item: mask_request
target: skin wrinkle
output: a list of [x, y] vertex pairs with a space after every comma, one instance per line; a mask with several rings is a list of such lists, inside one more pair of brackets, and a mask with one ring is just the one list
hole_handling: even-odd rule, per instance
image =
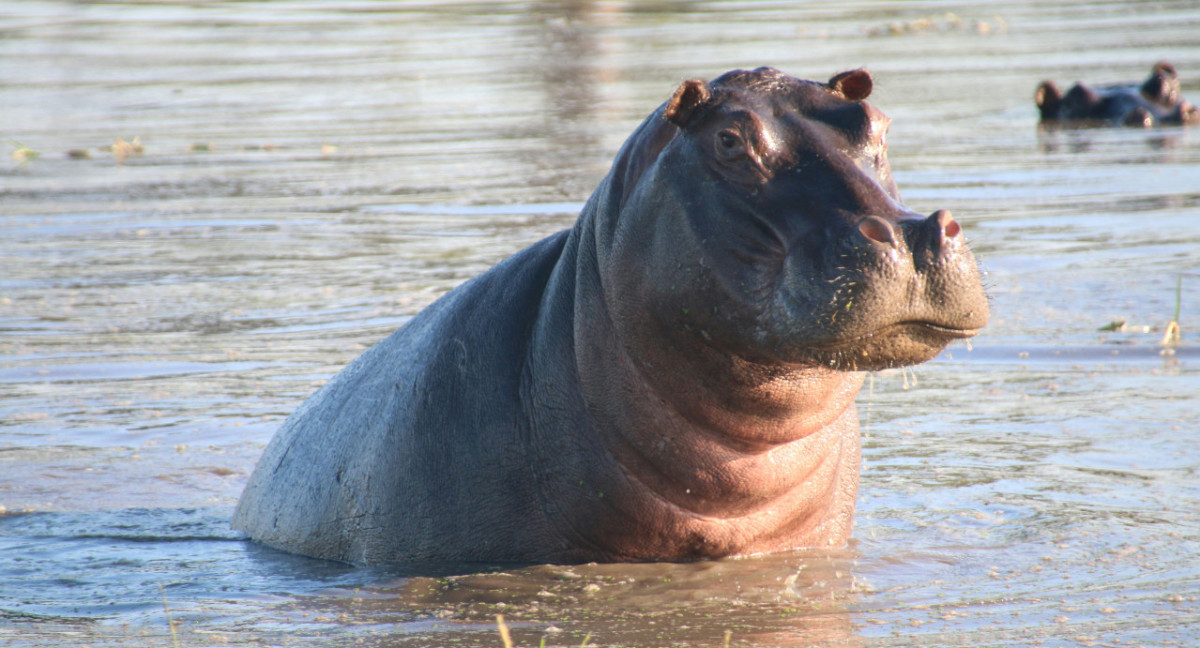
[[[816, 473], [838, 472], [839, 466], [844, 463], [841, 452], [824, 453], [799, 484], [816, 482], [827, 484], [825, 488], [810, 494], [805, 488], [797, 487], [746, 513], [724, 516], [702, 514], [667, 499], [631, 472], [625, 471], [624, 476], [632, 486], [639, 517], [649, 516], [667, 529], [666, 534], [671, 537], [687, 537], [696, 540], [710, 551], [698, 553], [696, 557], [712, 557], [734, 553], [746, 555], [767, 551], [818, 544], [835, 545], [842, 544], [849, 529], [854, 495], [857, 483], [858, 453], [854, 452], [851, 483], [836, 476]], [[842, 491], [847, 496], [831, 518], [822, 514], [826, 512], [820, 505]], [[827, 538], [819, 543], [793, 540], [802, 537], [812, 537], [814, 533]], [[822, 526], [843, 530], [821, 534]], [[642, 559], [640, 555], [630, 554], [627, 558]]]
[[[829, 500], [830, 491], [840, 488], [840, 482], [832, 477], [824, 479], [818, 474], [832, 469], [834, 457], [840, 458], [840, 452], [821, 453], [815, 462], [810, 464], [807, 470], [797, 476], [796, 485], [752, 508], [748, 512], [736, 511], [725, 514], [700, 513], [684, 504], [673, 500], [650, 482], [640, 479], [637, 473], [624, 463], [620, 463], [624, 475], [639, 493], [651, 496], [665, 511], [674, 524], [687, 527], [699, 526], [711, 536], [717, 531], [735, 536], [734, 544], [753, 547], [763, 528], [779, 528], [767, 537], [794, 535], [796, 530], [809, 524], [821, 511], [811, 503]], [[802, 513], [789, 525], [767, 525], [784, 514]], [[828, 484], [827, 488], [814, 495], [808, 494], [802, 485], [814, 482]]]
[[[828, 526], [850, 528], [849, 510], [852, 510], [857, 489], [857, 477], [859, 466], [859, 454], [856, 449], [844, 448], [844, 442], [837, 444], [837, 451], [825, 454], [809, 475], [805, 477], [806, 483], [826, 483], [826, 488], [807, 499], [819, 502], [838, 502], [838, 491], [842, 491], [843, 510], [836, 511], [834, 516], [822, 518], [817, 509], [811, 506], [803, 507], [782, 498], [776, 503], [780, 509], [803, 510], [808, 513], [794, 518], [791, 523], [776, 527], [770, 532], [757, 538], [746, 550], [751, 553], [780, 546], [780, 539], [799, 536], [804, 537], [821, 536], [810, 527]], [[852, 479], [842, 479], [840, 475], [829, 475], [826, 479], [821, 473], [828, 471], [838, 472], [838, 463], [832, 461], [833, 456], [842, 459], [845, 452], [854, 452]], [[775, 510], [768, 510], [767, 514], [775, 514]], [[828, 535], [837, 538], [837, 533]]]

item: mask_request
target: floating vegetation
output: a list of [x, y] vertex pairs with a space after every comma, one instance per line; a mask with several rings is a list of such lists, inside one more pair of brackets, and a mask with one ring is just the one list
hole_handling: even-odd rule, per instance
[[12, 159], [22, 165], [24, 165], [41, 156], [41, 153], [16, 141], [10, 141], [10, 144], [15, 147], [11, 154]]
[[[1174, 353], [1174, 347], [1181, 343], [1181, 334], [1180, 319], [1182, 296], [1182, 274], [1177, 279], [1175, 294], [1175, 306], [1173, 315], [1163, 328], [1163, 335], [1158, 344], [1163, 347], [1163, 355], [1170, 355]], [[1105, 325], [1098, 328], [1097, 331], [1108, 333], [1148, 334], [1159, 330], [1159, 326], [1145, 325], [1130, 325], [1126, 319], [1116, 319]]]
[[895, 36], [915, 34], [934, 34], [938, 33], [971, 31], [980, 35], [987, 35], [997, 33], [1003, 33], [1007, 31], [1007, 22], [999, 16], [995, 16], [990, 20], [971, 19], [966, 21], [953, 13], [949, 12], [938, 16], [924, 17], [912, 20], [899, 22], [892, 22], [885, 25], [870, 27], [864, 30], [865, 35], [874, 37], [883, 36]]
[[1174, 347], [1180, 342], [1181, 338], [1179, 321], [1181, 306], [1182, 282], [1182, 274], [1177, 279], [1175, 306], [1173, 317], [1168, 323], [1160, 344], [1165, 347]]
[[179, 648], [180, 645], [176, 628], [176, 623], [172, 618], [164, 586], [160, 582], [158, 585], [162, 598], [163, 606], [172, 639], [172, 644], [173, 648]]
[[[92, 148], [82, 147], [67, 149], [63, 154], [68, 160], [93, 160], [95, 151], [112, 155], [118, 164], [124, 164], [128, 159], [145, 153], [145, 147], [138, 135], [129, 140], [117, 136], [112, 144]], [[10, 158], [21, 165], [25, 165], [42, 156], [40, 151], [15, 140], [8, 140], [12, 148]], [[269, 142], [262, 144], [246, 143], [230, 147], [229, 150], [274, 152], [285, 147]], [[195, 142], [187, 146], [187, 151], [191, 153], [210, 153], [216, 151], [216, 146], [210, 142]], [[332, 156], [339, 152], [338, 146], [323, 142], [320, 146], [321, 156]]]
[[505, 647], [506, 648], [513, 648], [513, 644], [509, 630], [504, 621], [504, 618], [502, 614], [496, 614], [496, 620], [500, 637]]
[[[514, 644], [511, 638], [511, 634], [502, 614], [496, 614], [496, 621], [501, 640], [505, 648], [514, 648]], [[584, 638], [579, 648], [586, 647], [591, 638], [590, 632]], [[539, 644], [540, 648], [545, 648], [546, 644], [546, 640], [544, 636]], [[726, 647], [728, 647], [729, 632], [726, 633]]]
[[131, 141], [127, 141], [122, 138], [118, 137], [108, 149], [114, 156], [118, 164], [122, 164], [130, 157], [144, 153], [144, 149], [139, 136], [135, 136]]

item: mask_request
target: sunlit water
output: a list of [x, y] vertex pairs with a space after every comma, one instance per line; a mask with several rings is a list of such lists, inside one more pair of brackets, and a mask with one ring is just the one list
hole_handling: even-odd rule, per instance
[[[106, 645], [500, 646], [494, 615], [504, 613], [518, 645], [661, 646], [669, 645], [1054, 646], [1200, 646], [1200, 351], [1200, 130], [1038, 131], [1031, 95], [1039, 80], [1107, 82], [1140, 79], [1159, 58], [1174, 61], [1194, 102], [1200, 98], [1200, 8], [1195, 2], [594, 3], [486, 4], [360, 2], [112, 4], [18, 1], [0, 7], [0, 420], [0, 645]], [[855, 541], [844, 550], [683, 565], [538, 566], [500, 571], [454, 566], [365, 570], [289, 556], [247, 542], [228, 528], [227, 517], [260, 451], [284, 417], [322, 381], [444, 291], [539, 238], [569, 225], [624, 137], [684, 79], [765, 64], [817, 80], [865, 64], [878, 79], [873, 102], [893, 117], [889, 154], [907, 204], [921, 212], [949, 208], [963, 224], [985, 268], [995, 316], [982, 336], [913, 371], [875, 374], [859, 399], [866, 450]], [[1181, 279], [1182, 344], [1169, 351], [1160, 346]]]

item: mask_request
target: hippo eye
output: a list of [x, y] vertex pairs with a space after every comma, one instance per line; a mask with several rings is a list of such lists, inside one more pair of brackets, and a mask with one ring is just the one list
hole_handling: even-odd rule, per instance
[[[758, 184], [770, 178], [770, 174], [765, 167], [758, 150], [747, 140], [742, 131], [736, 128], [727, 128], [713, 134], [714, 157], [721, 172], [732, 180], [749, 184]], [[761, 138], [761, 129], [754, 135]], [[752, 128], [758, 124], [751, 123]]]
[[731, 162], [745, 158], [748, 152], [746, 144], [740, 133], [731, 129], [727, 129], [716, 133], [715, 137], [717, 146], [717, 153], [719, 157], [727, 161]]
[[736, 149], [740, 148], [742, 143], [741, 137], [735, 132], [730, 130], [726, 130], [717, 133], [717, 139], [722, 148], [728, 152], [732, 152]]

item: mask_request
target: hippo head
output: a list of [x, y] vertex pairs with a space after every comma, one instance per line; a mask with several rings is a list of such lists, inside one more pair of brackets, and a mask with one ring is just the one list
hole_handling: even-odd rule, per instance
[[1139, 89], [1141, 95], [1148, 100], [1156, 104], [1169, 108], [1173, 108], [1182, 100], [1180, 79], [1175, 68], [1170, 62], [1160, 61], [1153, 68], [1151, 74]]
[[977, 267], [959, 224], [944, 209], [925, 217], [902, 205], [886, 156], [889, 117], [865, 101], [873, 88], [871, 74], [861, 69], [838, 74], [825, 83], [797, 79], [770, 68], [730, 72], [711, 82], [686, 81], [630, 141], [622, 157], [634, 157], [613, 170], [624, 175], [619, 219], [612, 226], [607, 264], [618, 264], [622, 273], [601, 272], [610, 279], [604, 289], [618, 322], [653, 321], [657, 331], [685, 348], [685, 337], [754, 363], [821, 366], [844, 371], [871, 370], [915, 364], [933, 358], [952, 340], [973, 336], [988, 320], [988, 304]]

